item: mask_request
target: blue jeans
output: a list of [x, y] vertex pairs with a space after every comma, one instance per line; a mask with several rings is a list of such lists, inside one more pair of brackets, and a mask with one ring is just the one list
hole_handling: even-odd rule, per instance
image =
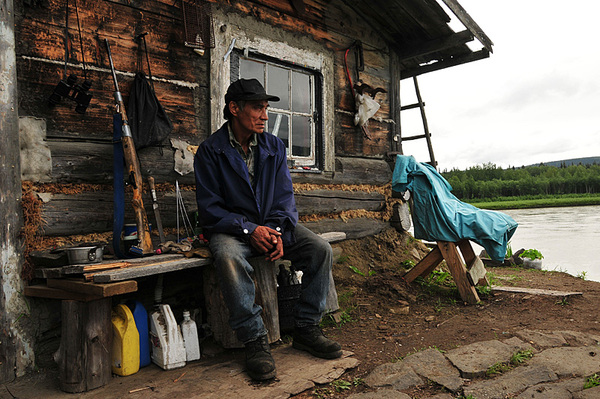
[[[267, 333], [261, 316], [262, 308], [255, 303], [255, 287], [252, 277], [253, 269], [247, 260], [250, 257], [259, 255], [246, 239], [226, 234], [213, 234], [210, 239], [210, 246], [222, 293], [230, 314], [229, 323], [240, 341], [244, 343], [250, 342]], [[305, 227], [297, 225], [295, 231], [296, 241], [294, 245], [284, 247], [284, 259], [290, 260], [295, 269], [303, 271], [301, 296], [294, 309], [295, 326], [318, 325], [325, 310], [327, 296], [329, 289], [329, 278], [332, 265], [332, 250], [329, 243]]]

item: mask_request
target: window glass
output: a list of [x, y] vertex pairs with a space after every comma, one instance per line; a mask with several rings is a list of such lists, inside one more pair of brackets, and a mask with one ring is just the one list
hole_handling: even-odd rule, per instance
[[269, 112], [268, 115], [269, 118], [268, 123], [268, 132], [278, 137], [283, 141], [287, 148], [289, 148], [289, 122], [288, 115]]
[[311, 94], [310, 89], [310, 79], [308, 75], [294, 71], [292, 71], [292, 111], [306, 113], [310, 113], [311, 107], [310, 99]]
[[311, 128], [310, 117], [300, 116], [293, 116], [292, 123], [292, 156], [300, 156], [307, 157], [311, 156]]
[[262, 63], [247, 59], [240, 58], [240, 78], [248, 79], [255, 78], [264, 86], [264, 64]]
[[274, 103], [274, 106], [280, 109], [288, 110], [290, 102], [289, 99], [289, 70], [271, 64], [267, 64], [267, 93], [280, 97], [280, 101]]

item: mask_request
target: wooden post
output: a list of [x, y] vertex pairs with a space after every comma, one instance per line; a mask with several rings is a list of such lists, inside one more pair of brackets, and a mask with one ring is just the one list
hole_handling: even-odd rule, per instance
[[0, 225], [0, 294], [0, 366], [0, 383], [11, 381], [17, 376], [23, 375], [26, 369], [33, 361], [32, 344], [22, 342], [28, 340], [29, 335], [22, 329], [17, 317], [28, 314], [27, 308], [19, 294], [24, 288], [20, 277], [23, 260], [21, 240], [19, 236], [22, 225], [20, 151], [18, 117], [18, 109], [16, 63], [14, 26], [14, 5], [12, 0], [5, 0], [0, 5], [0, 194], [0, 210], [3, 219]]
[[[248, 260], [254, 269], [253, 277], [255, 284], [255, 303], [262, 307], [262, 318], [268, 333], [268, 342], [272, 343], [280, 339], [279, 312], [278, 308], [276, 276], [277, 272], [276, 262], [269, 262], [260, 257], [255, 257]], [[228, 323], [229, 312], [224, 302], [214, 267], [212, 265], [203, 268], [204, 292], [209, 324], [216, 340], [225, 348], [240, 348], [244, 346], [238, 339]]]
[[61, 318], [61, 341], [59, 349], [55, 356], [59, 369], [59, 377], [60, 387], [63, 391], [71, 393], [85, 392], [105, 385], [111, 380], [111, 359], [112, 337], [111, 314], [111, 298], [110, 297], [88, 302], [83, 302], [71, 300], [63, 300]]

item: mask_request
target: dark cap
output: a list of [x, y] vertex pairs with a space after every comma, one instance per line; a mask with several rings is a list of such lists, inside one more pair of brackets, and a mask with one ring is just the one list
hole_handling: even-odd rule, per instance
[[225, 102], [227, 105], [231, 101], [260, 101], [264, 100], [271, 101], [280, 101], [279, 97], [267, 94], [262, 84], [256, 79], [240, 79], [230, 84], [225, 97]]

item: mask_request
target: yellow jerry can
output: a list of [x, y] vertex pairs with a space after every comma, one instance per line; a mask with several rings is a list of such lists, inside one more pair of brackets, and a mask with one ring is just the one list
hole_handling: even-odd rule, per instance
[[113, 338], [111, 364], [112, 372], [121, 376], [127, 376], [135, 373], [139, 371], [140, 363], [139, 334], [131, 311], [125, 304], [119, 304], [113, 309], [111, 318], [113, 330]]

